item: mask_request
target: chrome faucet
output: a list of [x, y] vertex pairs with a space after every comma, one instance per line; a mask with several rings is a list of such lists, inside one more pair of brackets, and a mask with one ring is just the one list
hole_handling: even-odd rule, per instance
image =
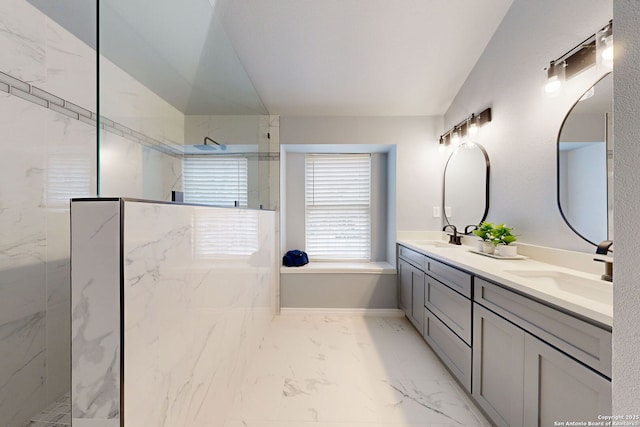
[[[607, 281], [612, 282], [613, 278], [613, 262], [604, 259], [594, 258], [594, 261], [603, 262], [605, 263], [605, 274], [601, 275], [601, 279]], [[609, 249], [613, 244], [613, 241], [609, 240], [605, 240], [598, 245], [596, 251], [596, 255], [608, 255]]]
[[450, 239], [449, 242], [450, 244], [461, 245], [461, 238], [458, 234], [457, 229], [454, 224], [448, 224], [444, 226], [442, 230], [446, 231], [447, 228], [451, 228], [453, 230], [453, 234], [450, 235]]

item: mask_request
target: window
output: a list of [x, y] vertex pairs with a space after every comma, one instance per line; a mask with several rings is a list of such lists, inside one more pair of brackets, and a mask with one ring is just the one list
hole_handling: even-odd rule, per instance
[[369, 154], [307, 154], [306, 159], [305, 193], [306, 207], [306, 251], [313, 260], [358, 260], [369, 261], [371, 257], [371, 158]]
[[93, 173], [91, 163], [91, 155], [89, 151], [84, 150], [80, 150], [76, 147], [70, 146], [57, 146], [50, 148], [47, 158], [48, 165], [47, 170], [47, 175], [46, 206], [50, 208], [56, 208], [69, 209], [69, 199], [81, 197], [88, 197], [92, 194], [91, 187], [91, 177]]
[[246, 158], [234, 157], [189, 157], [184, 159], [183, 166], [183, 180], [184, 202], [191, 203], [219, 206], [234, 207], [237, 201], [239, 207], [248, 207], [248, 163]]
[[197, 209], [192, 222], [194, 231], [193, 252], [197, 258], [210, 259], [246, 258], [258, 251], [259, 245], [257, 240], [258, 230], [258, 216], [255, 210], [203, 208]]

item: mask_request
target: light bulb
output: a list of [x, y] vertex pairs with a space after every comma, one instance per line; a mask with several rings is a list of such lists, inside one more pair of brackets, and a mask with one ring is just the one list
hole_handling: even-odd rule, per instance
[[472, 115], [468, 122], [468, 134], [470, 137], [474, 137], [478, 135], [479, 129], [477, 124], [477, 120], [474, 115]]
[[460, 132], [456, 129], [455, 128], [452, 134], [451, 139], [451, 140], [454, 145], [459, 145], [461, 140], [460, 136]]
[[597, 63], [605, 68], [606, 71], [613, 67], [614, 55], [613, 26], [613, 25], [612, 21], [601, 30], [596, 33], [596, 43]]
[[603, 61], [608, 62], [613, 61], [614, 55], [613, 37], [609, 35], [604, 41], [605, 47], [601, 54]]
[[545, 91], [547, 94], [551, 94], [556, 92], [560, 88], [562, 83], [558, 77], [558, 76], [554, 75], [550, 77], [549, 77], [546, 84], [545, 85]]
[[560, 63], [556, 63], [556, 61], [551, 61], [548, 68], [546, 70], [546, 79], [544, 85], [544, 91], [547, 96], [555, 96], [563, 84], [565, 76], [565, 70], [566, 64], [564, 61]]

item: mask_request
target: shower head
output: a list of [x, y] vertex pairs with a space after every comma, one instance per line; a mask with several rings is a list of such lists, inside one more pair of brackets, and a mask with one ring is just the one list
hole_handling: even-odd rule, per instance
[[[194, 145], [194, 147], [200, 149], [200, 150], [209, 151], [217, 150], [218, 148], [223, 151], [226, 151], [227, 147], [225, 144], [221, 144], [217, 142], [206, 136], [205, 135], [203, 144]], [[207, 141], [211, 142], [216, 145], [213, 145], [209, 143], [208, 145]]]

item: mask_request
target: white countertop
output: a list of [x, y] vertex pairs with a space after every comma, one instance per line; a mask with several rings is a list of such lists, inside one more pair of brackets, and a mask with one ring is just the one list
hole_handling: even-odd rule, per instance
[[509, 260], [492, 258], [471, 252], [475, 248], [467, 246], [425, 244], [423, 240], [399, 239], [398, 243], [428, 256], [511, 288], [519, 292], [562, 308], [580, 316], [610, 327], [613, 322], [613, 286], [611, 282], [601, 280], [599, 275], [592, 274], [530, 259]]

